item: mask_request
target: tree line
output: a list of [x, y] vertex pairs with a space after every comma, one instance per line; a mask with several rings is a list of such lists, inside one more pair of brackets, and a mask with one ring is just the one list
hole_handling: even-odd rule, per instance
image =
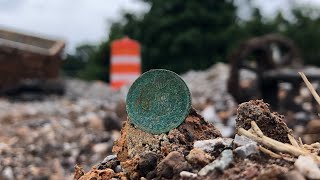
[[192, 69], [198, 70], [207, 68], [217, 62], [226, 62], [228, 54], [241, 43], [240, 42], [252, 37], [259, 36], [269, 33], [279, 33], [292, 39], [300, 49], [306, 64], [320, 65], [320, 21], [318, 9], [305, 7], [298, 7], [291, 9], [292, 19], [288, 20], [279, 12], [275, 18], [267, 18], [262, 16], [259, 9], [253, 8], [253, 12], [252, 17], [248, 20], [241, 19], [237, 14], [237, 8], [233, 2], [229, 0], [188, 0], [190, 1], [178, 0], [163, 1], [155, 0], [141, 0], [150, 5], [150, 10], [143, 15], [139, 15], [132, 13], [124, 13], [122, 19], [112, 23], [108, 39], [97, 46], [88, 44], [77, 47], [74, 54], [67, 54], [63, 67], [63, 73], [68, 76], [78, 77], [88, 80], [98, 79], [108, 82], [109, 78], [110, 45], [113, 40], [127, 36], [140, 42], [142, 51], [142, 67], [143, 71], [155, 68], [162, 68], [171, 70], [178, 73], [182, 73]]

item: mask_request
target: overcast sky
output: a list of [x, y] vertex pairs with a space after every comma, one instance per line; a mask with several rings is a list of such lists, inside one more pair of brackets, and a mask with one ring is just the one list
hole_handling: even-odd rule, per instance
[[[21, 30], [36, 34], [40, 34], [64, 39], [68, 43], [67, 50], [72, 51], [74, 47], [83, 43], [97, 43], [107, 38], [111, 19], [112, 20], [120, 19], [122, 11], [129, 11], [141, 13], [148, 10], [148, 6], [142, 3], [138, 0], [49, 0], [0, 0], [0, 26], [8, 28]], [[252, 0], [253, 5], [261, 8], [263, 14], [267, 16], [273, 16], [280, 9], [285, 15], [287, 11], [291, 6], [292, 2], [300, 2], [320, 6], [320, 0]], [[251, 0], [237, 0], [237, 4], [241, 5], [240, 15], [244, 17], [248, 16], [248, 9], [245, 3]]]

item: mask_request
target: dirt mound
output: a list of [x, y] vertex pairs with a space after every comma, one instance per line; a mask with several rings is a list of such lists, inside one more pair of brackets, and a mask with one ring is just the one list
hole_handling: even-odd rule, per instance
[[284, 121], [284, 116], [282, 116], [275, 112], [270, 112], [269, 105], [265, 103], [261, 100], [251, 100], [251, 101], [244, 103], [240, 104], [237, 113], [236, 125], [237, 129], [241, 127], [247, 130], [251, 128], [251, 121], [255, 121], [256, 123], [265, 135], [274, 139], [285, 143], [289, 143], [288, 134], [292, 134], [292, 130], [288, 128]]
[[[75, 179], [79, 179], [94, 174], [96, 179], [106, 179], [98, 173], [110, 172], [113, 178], [120, 179], [236, 179], [291, 179], [292, 177], [311, 178], [320, 177], [320, 170], [316, 164], [320, 164], [320, 158], [317, 153], [319, 151], [319, 147], [315, 145], [302, 145], [289, 138], [291, 131], [282, 120], [282, 117], [275, 113], [271, 113], [267, 105], [261, 101], [250, 101], [239, 106], [237, 121], [237, 126], [245, 135], [238, 134], [234, 138], [222, 138], [220, 134], [213, 125], [209, 124], [198, 114], [193, 110], [183, 123], [178, 127], [165, 134], [153, 135], [134, 128], [128, 120], [124, 125], [121, 132], [121, 137], [114, 145], [113, 150], [117, 155], [109, 156], [102, 162], [98, 166], [99, 171], [94, 167], [92, 170], [85, 174], [77, 168]], [[278, 147], [269, 149], [270, 143], [275, 143]], [[279, 129], [278, 134], [272, 129]], [[304, 160], [308, 161], [307, 165]]]

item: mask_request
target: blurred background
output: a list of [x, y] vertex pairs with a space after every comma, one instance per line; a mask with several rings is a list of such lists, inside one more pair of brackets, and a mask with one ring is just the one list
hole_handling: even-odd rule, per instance
[[160, 1], [154, 0], [80, 0], [76, 1], [64, 0], [47, 1], [43, 0], [0, 0], [0, 175], [0, 179], [72, 179], [73, 168], [77, 163], [87, 169], [103, 160], [111, 151], [114, 139], [118, 139], [122, 121], [126, 120], [125, 97], [131, 83], [142, 73], [151, 69], [160, 68], [171, 70], [179, 74], [186, 82], [192, 94], [193, 106], [210, 122], [219, 128], [224, 136], [233, 137], [237, 104], [252, 99], [263, 99], [270, 104], [272, 109], [286, 116], [285, 120], [306, 143], [318, 142], [320, 132], [319, 107], [299, 77], [298, 71], [303, 71], [311, 80], [316, 89], [320, 88], [320, 1], [316, 0], [191, 0], [187, 1], [181, 0]]

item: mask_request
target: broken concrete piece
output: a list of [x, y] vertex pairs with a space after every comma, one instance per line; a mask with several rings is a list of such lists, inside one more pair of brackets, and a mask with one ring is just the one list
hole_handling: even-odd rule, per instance
[[225, 148], [231, 148], [233, 140], [232, 138], [222, 138], [218, 137], [220, 138], [206, 140], [196, 141], [194, 144], [194, 148], [197, 148], [203, 150], [204, 152], [211, 153], [218, 149]]
[[255, 143], [256, 142], [250, 139], [245, 136], [240, 135], [236, 134], [234, 139], [233, 144], [237, 147], [246, 145], [251, 143]]
[[298, 170], [301, 173], [306, 177], [312, 179], [320, 179], [320, 170], [317, 164], [311, 156], [301, 156], [303, 155], [299, 156], [297, 160], [296, 160], [294, 164], [295, 166]]
[[257, 145], [254, 141], [253, 143], [247, 144], [243, 146], [241, 146], [237, 148], [234, 150], [237, 155], [242, 158], [245, 158], [252, 154], [258, 153], [259, 152], [258, 149]]
[[251, 101], [240, 104], [237, 111], [236, 127], [237, 129], [242, 128], [246, 130], [250, 129], [251, 127], [251, 121], [255, 121], [259, 128], [260, 128], [264, 135], [271, 138], [284, 143], [290, 143], [289, 139], [288, 138], [288, 134], [293, 135], [292, 130], [288, 128], [284, 121], [283, 122], [284, 117], [275, 112], [270, 112], [269, 107], [269, 105], [265, 103], [261, 100], [251, 100]]
[[210, 172], [214, 170], [218, 170], [222, 171], [226, 169], [233, 161], [233, 154], [232, 150], [226, 149], [228, 150], [224, 150], [221, 154], [221, 158], [216, 160], [211, 163], [207, 165], [203, 168], [200, 170], [198, 174], [201, 176], [205, 176], [206, 175]]

